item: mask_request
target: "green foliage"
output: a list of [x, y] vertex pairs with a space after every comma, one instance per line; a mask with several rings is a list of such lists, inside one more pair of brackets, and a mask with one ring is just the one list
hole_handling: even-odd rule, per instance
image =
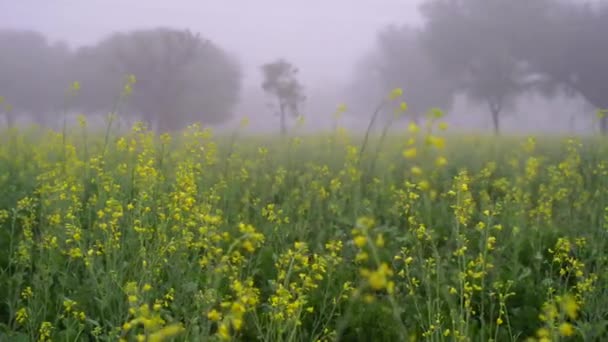
[[214, 138], [211, 131], [193, 125], [178, 135], [156, 135], [136, 125], [131, 132], [99, 136], [81, 128], [61, 134], [47, 131], [13, 132], [0, 138], [0, 299], [0, 338], [11, 340], [253, 340], [270, 341], [519, 340], [529, 337], [539, 340], [605, 340], [608, 279], [605, 272], [608, 224], [608, 146], [604, 140], [584, 139], [463, 136], [445, 133], [437, 111], [424, 128], [412, 124], [397, 136], [369, 137], [361, 154], [362, 137], [352, 136], [339, 127], [330, 135], [254, 138], [237, 134], [230, 139]]

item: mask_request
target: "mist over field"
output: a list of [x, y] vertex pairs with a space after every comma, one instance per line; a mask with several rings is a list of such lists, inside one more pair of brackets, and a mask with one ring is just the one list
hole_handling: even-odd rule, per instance
[[[184, 116], [184, 122], [202, 121], [218, 128], [231, 127], [244, 116], [250, 117], [250, 129], [271, 132], [277, 130], [276, 108], [269, 108], [269, 103], [277, 102], [261, 88], [262, 78], [259, 66], [283, 58], [299, 69], [298, 78], [306, 98], [298, 107], [298, 112], [306, 117], [306, 128], [313, 131], [332, 128], [332, 114], [340, 103], [348, 104], [349, 112], [342, 120], [342, 126], [358, 130], [364, 130], [375, 107], [389, 89], [400, 87], [404, 90], [404, 101], [414, 105], [418, 115], [434, 106], [439, 107], [449, 114], [447, 118], [454, 128], [478, 131], [492, 131], [493, 123], [485, 100], [469, 96], [466, 87], [455, 87], [443, 96], [453, 97], [447, 102], [438, 98], [434, 104], [419, 94], [436, 92], [435, 84], [455, 77], [445, 72], [426, 74], [425, 68], [439, 68], [439, 64], [420, 66], [420, 60], [408, 60], [408, 51], [422, 49], [412, 41], [396, 42], [392, 52], [380, 46], [381, 33], [391, 26], [427, 30], [425, 34], [453, 51], [468, 49], [472, 57], [485, 55], [487, 60], [495, 59], [492, 55], [504, 55], [505, 48], [523, 53], [517, 59], [527, 63], [534, 47], [508, 37], [537, 36], [538, 43], [550, 39], [541, 28], [550, 26], [531, 15], [525, 18], [516, 10], [495, 15], [513, 16], [504, 22], [511, 26], [503, 32], [485, 30], [486, 37], [473, 37], [478, 31], [472, 27], [460, 36], [433, 34], [431, 24], [441, 13], [420, 12], [424, 1], [317, 1], [301, 1], [289, 2], [270, 0], [251, 2], [182, 1], [176, 4], [158, 0], [142, 1], [95, 0], [86, 2], [63, 0], [44, 2], [34, 0], [4, 1], [0, 9], [0, 30], [34, 30], [54, 43], [62, 41], [66, 53], [75, 53], [83, 47], [92, 46], [116, 33], [159, 28], [188, 29], [213, 43], [234, 59], [240, 74], [234, 84], [238, 89], [228, 107], [215, 114], [203, 113], [204, 100], [188, 109], [196, 114]], [[508, 93], [508, 107], [501, 111], [501, 128], [506, 131], [526, 133], [535, 131], [588, 133], [593, 131], [595, 112], [602, 103], [591, 103], [575, 90], [567, 94], [558, 91], [548, 95], [537, 89], [519, 91], [515, 100]], [[19, 95], [35, 87], [23, 83], [12, 97], [10, 90], [0, 94], [20, 112], [19, 116], [24, 122], [35, 116], [44, 116], [47, 123], [57, 123], [53, 116], [63, 105], [56, 94], [52, 95], [45, 106], [41, 104], [33, 108], [19, 105]], [[65, 76], [46, 83], [47, 88], [68, 87], [71, 82], [79, 81], [86, 90], [99, 85], [73, 71], [76, 61], [71, 59], [63, 65]], [[403, 65], [392, 64], [392, 79], [377, 74], [378, 67], [388, 67], [389, 60], [380, 61], [378, 55], [389, 52], [393, 60], [402, 59]], [[107, 107], [69, 108], [71, 112], [102, 113], [112, 110], [109, 103]], [[599, 41], [581, 49], [600, 49], [603, 38], [597, 29], [587, 32], [582, 26], [579, 35], [597, 34]], [[451, 57], [452, 68], [464, 70], [466, 62], [455, 53]], [[553, 47], [556, 54], [563, 49], [579, 49], [572, 43], [564, 42], [564, 47]], [[4, 58], [2, 68], [15, 69], [9, 55]], [[530, 22], [519, 27], [521, 32], [506, 32], [517, 27], [516, 22], [521, 19]], [[446, 52], [424, 46], [430, 54], [438, 55]], [[131, 108], [125, 118], [140, 118], [132, 114], [142, 108]], [[485, 40], [489, 42], [474, 47], [466, 42]], [[150, 74], [151, 81], [164, 82], [159, 75]], [[24, 45], [19, 53], [26, 54], [34, 48]], [[211, 86], [202, 84], [196, 92], [203, 93]], [[492, 17], [492, 6], [487, 6], [484, 16]], [[569, 27], [566, 19], [558, 19], [560, 27]], [[38, 77], [25, 72], [19, 77], [27, 79]], [[530, 68], [529, 74], [545, 72], [539, 68]], [[140, 51], [141, 64], [147, 63], [145, 53]], [[223, 115], [221, 120], [207, 119], [210, 115]], [[126, 65], [122, 73], [137, 73]], [[6, 87], [12, 87], [6, 75], [2, 80]], [[557, 75], [546, 74], [559, 86]], [[574, 69], [569, 71], [571, 78], [580, 72]], [[458, 25], [459, 19], [455, 17], [449, 25]], [[28, 70], [27, 61], [22, 61], [24, 71]], [[93, 71], [104, 67], [88, 65]], [[136, 85], [133, 90], [143, 92], [143, 88]], [[583, 11], [585, 4], [574, 2]], [[396, 49], [406, 49], [400, 56]], [[590, 68], [603, 69], [601, 64]], [[41, 114], [49, 109], [55, 113]], [[32, 56], [30, 62], [39, 65]], [[209, 103], [207, 108], [217, 108]], [[170, 105], [165, 111], [174, 110]], [[568, 67], [555, 62], [561, 68]]]
[[96, 341], [107, 342], [257, 341], [262, 342], [441, 341], [536, 342], [608, 341], [608, 51], [608, 1], [559, 0], [260, 0], [239, 1], [181, 0], [0, 0], [0, 342]]

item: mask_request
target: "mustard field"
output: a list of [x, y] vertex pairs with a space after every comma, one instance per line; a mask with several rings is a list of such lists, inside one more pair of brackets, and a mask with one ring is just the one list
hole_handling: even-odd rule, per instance
[[234, 134], [215, 136], [212, 130], [195, 125], [180, 133], [157, 135], [138, 123], [128, 132], [90, 130], [85, 120], [62, 133], [37, 128], [5, 131], [0, 135], [0, 341], [526, 341], [600, 341], [608, 338], [608, 143], [600, 138], [534, 137], [487, 137], [450, 133], [438, 114], [421, 125], [403, 124], [402, 133], [364, 138], [338, 128], [331, 133], [257, 137], [236, 130]]

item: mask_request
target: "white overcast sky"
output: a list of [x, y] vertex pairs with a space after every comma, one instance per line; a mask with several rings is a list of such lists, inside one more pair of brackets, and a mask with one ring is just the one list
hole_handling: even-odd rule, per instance
[[73, 45], [91, 44], [108, 33], [138, 28], [165, 26], [190, 29], [200, 33], [236, 55], [246, 71], [247, 80], [257, 82], [257, 66], [278, 57], [284, 57], [292, 61], [300, 67], [302, 77], [311, 82], [344, 80], [352, 70], [352, 66], [373, 43], [378, 30], [391, 23], [419, 23], [418, 0], [215, 0], [44, 0], [0, 0], [0, 28], [34, 29], [47, 34], [50, 38], [66, 40]]

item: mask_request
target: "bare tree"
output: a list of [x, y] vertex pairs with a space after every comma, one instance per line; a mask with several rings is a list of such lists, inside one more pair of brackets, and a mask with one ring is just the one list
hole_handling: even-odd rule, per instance
[[298, 69], [284, 59], [280, 59], [270, 63], [266, 64], [261, 67], [264, 80], [262, 84], [262, 89], [268, 94], [272, 96], [276, 99], [279, 111], [280, 121], [280, 126], [281, 134], [284, 135], [287, 133], [287, 115], [296, 116], [300, 114], [299, 109], [305, 98], [303, 92], [303, 88], [297, 78]]

